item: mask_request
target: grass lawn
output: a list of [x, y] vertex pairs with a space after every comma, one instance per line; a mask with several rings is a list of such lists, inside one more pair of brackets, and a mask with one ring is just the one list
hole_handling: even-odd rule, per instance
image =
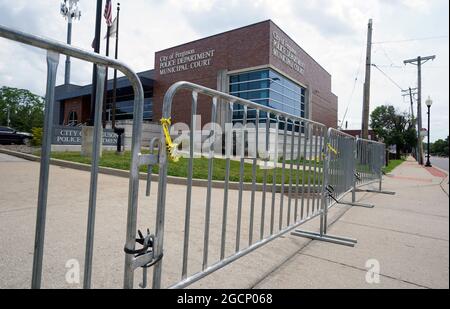
[[[122, 156], [115, 155], [115, 151], [104, 151], [99, 166], [125, 170], [129, 170], [131, 159], [131, 152], [128, 151]], [[189, 160], [185, 158], [180, 158], [179, 162], [169, 162], [168, 171], [168, 176], [187, 177], [188, 164]], [[82, 157], [79, 152], [52, 152], [52, 158], [81, 163], [90, 164], [92, 158]], [[208, 179], [208, 159], [204, 158], [195, 158], [193, 166], [193, 179]], [[294, 164], [292, 175], [292, 181], [295, 186], [298, 173], [299, 183], [302, 183], [304, 176], [304, 182], [308, 184], [308, 177], [311, 177], [311, 184], [315, 183], [318, 184], [322, 180], [318, 172], [314, 178], [314, 174], [307, 171], [304, 175], [301, 169], [297, 174], [296, 165]], [[213, 159], [213, 180], [223, 181], [225, 178], [226, 160], [222, 159]], [[238, 182], [240, 177], [240, 161], [230, 161], [230, 181]], [[244, 182], [252, 183], [252, 164], [244, 163]], [[256, 168], [256, 179], [257, 183], [263, 183], [264, 170], [258, 167]], [[282, 179], [282, 168], [276, 168], [276, 182], [281, 185]], [[290, 178], [290, 164], [287, 164], [285, 171], [285, 184], [289, 184]], [[272, 183], [274, 168], [267, 170], [267, 183]], [[153, 173], [158, 174], [159, 166], [153, 166]], [[141, 172], [147, 172], [147, 167], [142, 165]]]
[[384, 173], [389, 173], [391, 172], [398, 166], [404, 162], [405, 162], [405, 159], [398, 159], [396, 160], [390, 160], [388, 165], [382, 169]]

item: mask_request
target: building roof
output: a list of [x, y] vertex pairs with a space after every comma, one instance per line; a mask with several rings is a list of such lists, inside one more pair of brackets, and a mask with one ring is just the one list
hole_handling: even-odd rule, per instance
[[[60, 101], [78, 97], [91, 95], [92, 91], [92, 84], [82, 86], [71, 84], [67, 85], [63, 84], [56, 87], [55, 90], [55, 100]], [[138, 73], [137, 73], [144, 87], [144, 88], [153, 86], [154, 78], [154, 70], [148, 70]], [[131, 84], [126, 76], [117, 78], [117, 89], [131, 87]], [[108, 81], [108, 88], [109, 90], [113, 88], [113, 78]]]

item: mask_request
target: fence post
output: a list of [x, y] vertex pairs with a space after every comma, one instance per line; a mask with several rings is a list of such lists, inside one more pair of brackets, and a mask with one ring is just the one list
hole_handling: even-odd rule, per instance
[[45, 103], [44, 130], [42, 143], [40, 169], [39, 188], [37, 210], [35, 239], [33, 263], [32, 280], [32, 289], [39, 289], [41, 285], [42, 268], [44, 244], [47, 202], [48, 184], [51, 149], [52, 130], [53, 126], [53, 118], [55, 91], [56, 77], [60, 54], [49, 50], [47, 53], [47, 81]]
[[384, 145], [380, 145], [380, 147], [379, 154], [377, 155], [379, 158], [379, 191], [382, 191], [382, 180], [383, 174], [384, 158], [385, 149]]
[[356, 201], [356, 196], [357, 178], [357, 170], [358, 152], [358, 139], [356, 139], [353, 144], [353, 159], [354, 157], [353, 164], [353, 179], [352, 198], [352, 203], [355, 203]]
[[91, 170], [90, 183], [89, 202], [88, 219], [86, 239], [86, 246], [84, 270], [83, 288], [88, 289], [91, 287], [92, 266], [93, 250], [94, 237], [95, 221], [96, 205], [97, 191], [98, 175], [102, 136], [102, 128], [101, 124], [104, 89], [106, 74], [106, 68], [103, 66], [97, 66], [97, 86], [94, 127], [93, 145], [92, 154]]
[[322, 197], [322, 212], [320, 216], [320, 235], [322, 236], [327, 233], [327, 223], [328, 203], [328, 197], [326, 193], [326, 187], [328, 186], [328, 182], [329, 172], [328, 174], [330, 156], [330, 152], [327, 146], [329, 142], [330, 129], [324, 137], [324, 151], [325, 159], [323, 163], [323, 181], [321, 199]]

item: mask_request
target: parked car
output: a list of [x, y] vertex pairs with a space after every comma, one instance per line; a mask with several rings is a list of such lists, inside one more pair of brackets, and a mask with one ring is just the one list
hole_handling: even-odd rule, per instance
[[32, 134], [24, 132], [19, 132], [13, 128], [0, 126], [0, 144], [21, 144], [28, 145], [32, 138]]

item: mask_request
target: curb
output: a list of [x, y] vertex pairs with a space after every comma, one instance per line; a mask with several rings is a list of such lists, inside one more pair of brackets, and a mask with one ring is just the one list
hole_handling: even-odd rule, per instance
[[449, 195], [449, 188], [448, 183], [449, 185], [449, 179], [450, 177], [449, 172], [434, 165], [433, 164], [433, 168], [435, 168], [439, 170], [447, 175], [442, 181], [440, 184], [441, 187], [445, 194], [446, 193], [448, 197]]
[[[50, 164], [56, 166], [90, 172], [91, 170], [91, 165], [56, 159], [50, 159]], [[30, 161], [36, 162], [40, 162], [40, 157], [33, 155], [0, 148], [0, 153], [2, 153]], [[114, 176], [126, 178], [130, 178], [130, 171], [104, 167], [99, 167], [99, 173]], [[171, 176], [167, 176], [167, 183], [187, 186], [187, 180], [186, 178]], [[310, 191], [308, 187], [299, 187], [298, 194], [305, 192], [309, 194], [319, 194], [321, 190], [320, 186], [316, 186], [316, 188], [311, 187]], [[208, 188], [208, 181], [200, 179], [193, 179], [192, 186], [197, 187], [201, 187]], [[224, 181], [212, 181], [211, 184], [212, 188], [224, 189]], [[240, 190], [240, 183], [229, 181], [229, 190]], [[243, 183], [243, 191], [252, 191], [253, 183]], [[263, 184], [255, 184], [256, 192], [263, 192], [264, 188]], [[147, 180], [147, 174], [140, 171], [139, 176], [140, 180]], [[151, 181], [154, 182], [159, 182], [159, 175], [152, 174]], [[272, 191], [272, 184], [267, 184], [266, 192]], [[276, 185], [276, 193], [281, 193], [281, 185]], [[285, 185], [284, 194], [288, 193], [288, 185]], [[292, 192], [292, 196], [295, 197], [296, 192]]]

